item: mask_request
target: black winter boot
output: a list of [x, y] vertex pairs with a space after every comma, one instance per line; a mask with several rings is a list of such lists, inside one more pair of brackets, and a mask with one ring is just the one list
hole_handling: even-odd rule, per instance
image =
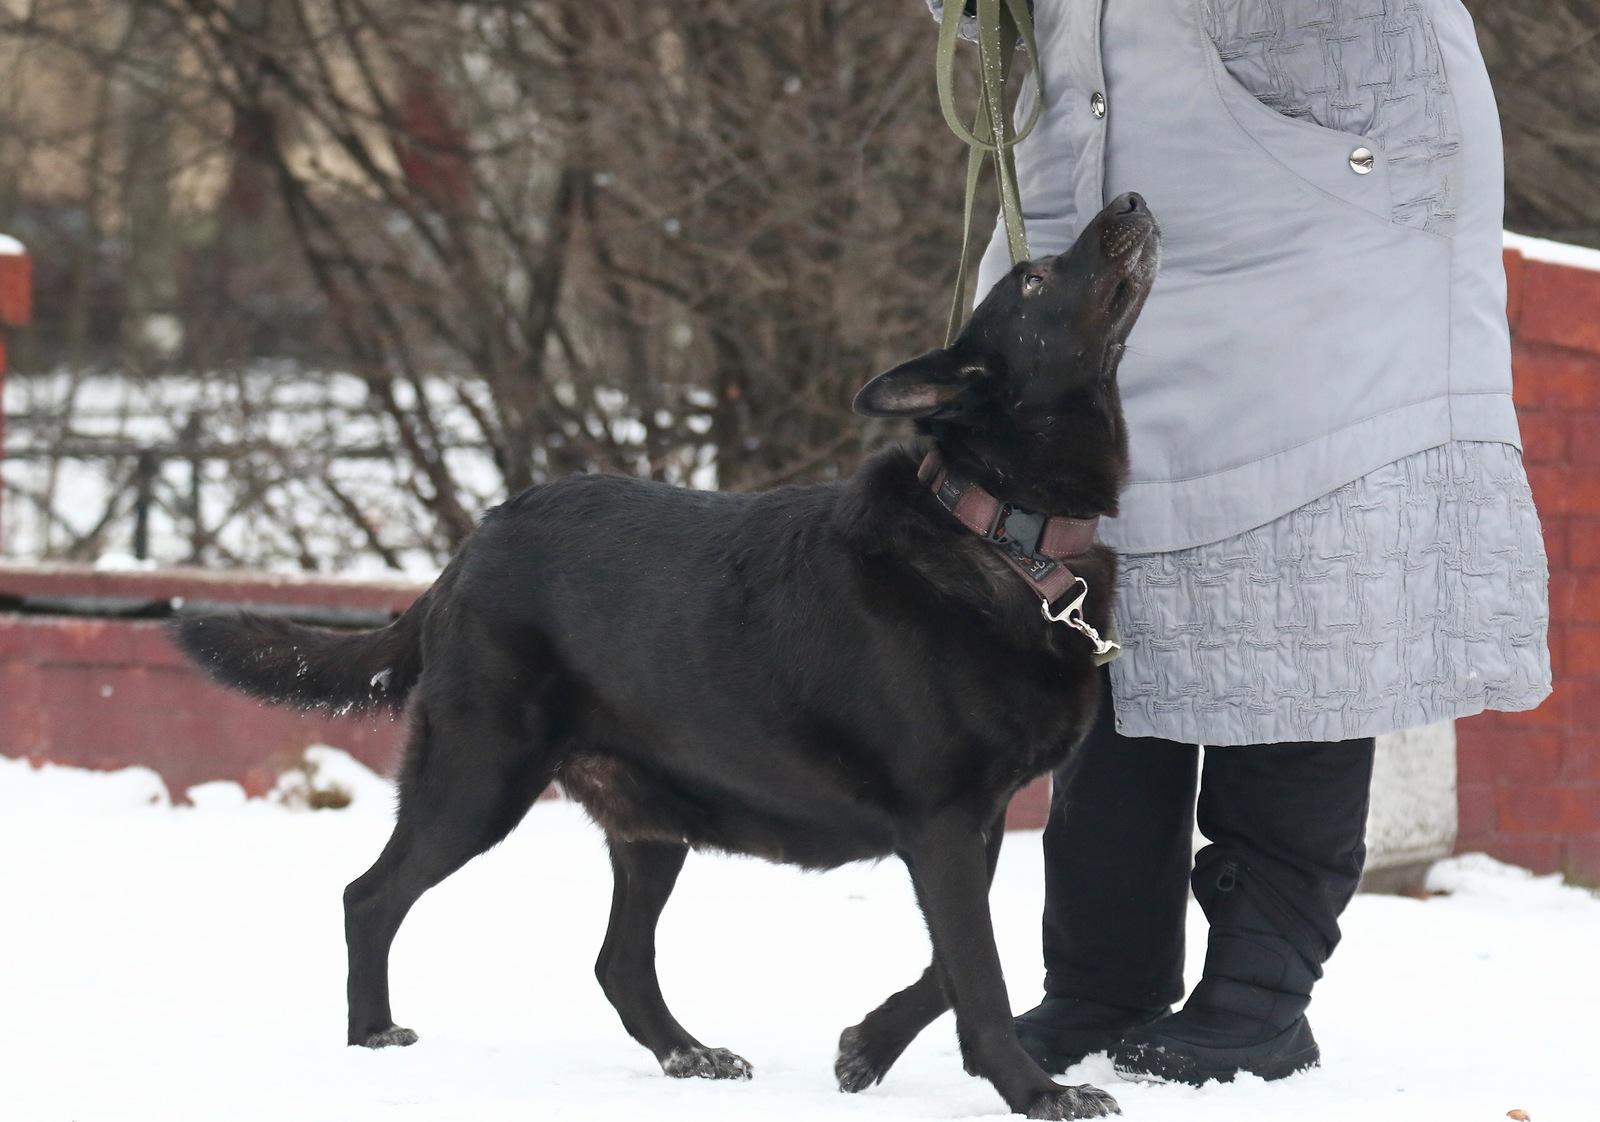
[[1320, 1065], [1320, 1051], [1306, 1018], [1302, 1015], [1281, 1031], [1268, 1034], [1269, 1025], [1210, 1009], [1193, 1013], [1188, 1006], [1150, 1028], [1129, 1032], [1110, 1050], [1115, 1069], [1120, 1076], [1137, 1081], [1185, 1083], [1196, 1087], [1208, 1081], [1231, 1082], [1241, 1071], [1271, 1081]]
[[1319, 1064], [1320, 1053], [1304, 1014], [1323, 963], [1339, 941], [1337, 918], [1355, 891], [1365, 854], [1363, 840], [1372, 757], [1371, 739], [1325, 744], [1289, 744], [1207, 750], [1201, 789], [1198, 824], [1213, 843], [1197, 856], [1192, 882], [1194, 895], [1211, 922], [1204, 976], [1179, 1013], [1126, 1033], [1111, 1053], [1117, 1072], [1131, 1078], [1201, 1084], [1208, 1080], [1231, 1081], [1241, 1070], [1272, 1081]]
[[1106, 1005], [1083, 998], [1046, 996], [1039, 1006], [1014, 1018], [1018, 1041], [1041, 1068], [1050, 1074], [1060, 1074], [1089, 1055], [1107, 1051], [1130, 1029], [1145, 1025], [1171, 1013], [1171, 1007], [1140, 1009]]
[[[1199, 1085], [1209, 1080], [1231, 1081], [1241, 1070], [1271, 1081], [1317, 1065], [1321, 1055], [1304, 1014], [1321, 969], [1275, 931], [1264, 910], [1255, 905], [1244, 885], [1249, 875], [1232, 863], [1222, 873], [1222, 888], [1205, 904], [1212, 921], [1204, 976], [1180, 1011], [1150, 1025], [1128, 1031], [1110, 1051], [1117, 1072], [1131, 1078]], [[1271, 891], [1257, 884], [1256, 893]]]

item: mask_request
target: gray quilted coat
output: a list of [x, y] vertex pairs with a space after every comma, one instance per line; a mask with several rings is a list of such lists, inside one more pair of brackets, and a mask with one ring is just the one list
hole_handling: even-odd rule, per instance
[[[1044, 78], [1040, 123], [1016, 154], [1031, 251], [1061, 250], [1108, 199], [1127, 189], [1141, 192], [1164, 227], [1163, 266], [1120, 369], [1133, 469], [1119, 517], [1103, 521], [1101, 538], [1124, 554], [1117, 618], [1128, 651], [1112, 668], [1123, 732], [1212, 745], [1359, 738], [1490, 708], [1530, 708], [1549, 692], [1545, 556], [1518, 449], [1501, 258], [1502, 168], [1497, 112], [1468, 15], [1457, 0], [1036, 0], [1035, 26]], [[998, 233], [980, 267], [980, 291], [1010, 265]]]

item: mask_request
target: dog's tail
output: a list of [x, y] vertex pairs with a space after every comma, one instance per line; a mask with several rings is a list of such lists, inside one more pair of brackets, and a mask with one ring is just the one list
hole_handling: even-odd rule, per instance
[[231, 616], [200, 616], [175, 620], [169, 627], [176, 643], [198, 667], [219, 684], [265, 701], [308, 709], [323, 708], [345, 711], [383, 707], [398, 708], [417, 681], [423, 668], [420, 631], [430, 593], [426, 593], [388, 627], [363, 632], [341, 632], [248, 613]]

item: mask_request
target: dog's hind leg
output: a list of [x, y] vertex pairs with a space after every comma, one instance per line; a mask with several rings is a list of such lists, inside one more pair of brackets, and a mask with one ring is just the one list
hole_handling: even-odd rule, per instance
[[945, 991], [955, 1011], [961, 1053], [968, 1072], [990, 1080], [1013, 1111], [1038, 1119], [1077, 1119], [1119, 1112], [1113, 1097], [1094, 1087], [1058, 1085], [1036, 1065], [1017, 1041], [987, 901], [988, 878], [983, 831], [959, 813], [949, 813], [921, 825], [905, 839], [901, 849], [927, 922]]
[[841, 1091], [852, 1093], [864, 1090], [878, 1083], [915, 1037], [930, 1023], [950, 1007], [942, 986], [937, 965], [930, 964], [919, 979], [910, 986], [891, 996], [856, 1025], [841, 1033], [835, 1067], [835, 1074]]
[[686, 845], [644, 841], [630, 841], [607, 835], [614, 876], [614, 894], [608, 929], [596, 966], [596, 976], [628, 1033], [653, 1053], [667, 1075], [681, 1078], [750, 1079], [753, 1069], [746, 1060], [726, 1049], [706, 1047], [688, 1033], [670, 1013], [661, 994], [655, 963], [655, 933], [658, 920], [689, 852]]
[[406, 914], [424, 892], [503, 839], [520, 821], [552, 776], [547, 744], [529, 728], [506, 729], [482, 714], [491, 708], [454, 707], [446, 729], [422, 708], [417, 714], [403, 774], [395, 829], [373, 867], [346, 887], [344, 899], [348, 959], [349, 1044], [374, 1048], [415, 1043], [416, 1033], [393, 1024], [389, 999], [388, 961], [391, 944]]
[[[936, 959], [915, 983], [890, 997], [858, 1024], [845, 1030], [841, 1035], [835, 1071], [841, 1092], [854, 1093], [867, 1089], [879, 1082], [917, 1035], [950, 1007], [940, 976], [939, 965]], [[1004, 812], [990, 827], [986, 845], [987, 880], [992, 884], [1004, 835]]]

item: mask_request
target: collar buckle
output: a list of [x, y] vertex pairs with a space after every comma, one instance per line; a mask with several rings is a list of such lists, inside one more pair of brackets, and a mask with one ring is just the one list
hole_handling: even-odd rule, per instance
[[1024, 559], [1031, 560], [1039, 558], [1039, 547], [1046, 521], [1045, 517], [1035, 512], [1006, 503], [1001, 506], [995, 527], [991, 532], [989, 540]]

